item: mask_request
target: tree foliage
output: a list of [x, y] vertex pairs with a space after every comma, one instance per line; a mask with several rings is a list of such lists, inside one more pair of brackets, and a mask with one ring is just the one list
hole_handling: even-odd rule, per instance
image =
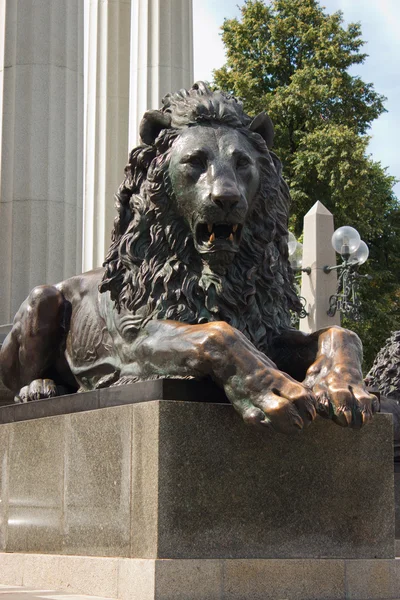
[[359, 23], [344, 26], [342, 13], [327, 14], [316, 0], [275, 0], [267, 4], [259, 0], [246, 0], [241, 10], [241, 19], [225, 20], [221, 30], [227, 56], [227, 64], [214, 72], [214, 84], [242, 98], [249, 114], [256, 114], [266, 109], [275, 125], [274, 150], [282, 160], [285, 177], [290, 187], [292, 198], [291, 228], [298, 237], [301, 233], [304, 215], [318, 199], [334, 214], [336, 227], [346, 224], [355, 226], [370, 248], [370, 259], [364, 269], [373, 276], [372, 281], [362, 281], [363, 319], [361, 323], [348, 322], [344, 323], [359, 333], [365, 345], [366, 369], [391, 331], [400, 328], [400, 214], [398, 202], [393, 192], [394, 178], [368, 154], [368, 130], [372, 121], [385, 111], [384, 104], [385, 98], [376, 92], [372, 83], [367, 83], [348, 69], [364, 62], [367, 56], [362, 50], [364, 44]]

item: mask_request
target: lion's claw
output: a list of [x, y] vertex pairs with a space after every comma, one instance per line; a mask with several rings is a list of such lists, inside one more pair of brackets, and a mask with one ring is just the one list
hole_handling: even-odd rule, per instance
[[266, 419], [264, 413], [258, 408], [253, 406], [245, 409], [242, 414], [242, 417], [245, 423], [248, 425], [254, 426], [263, 425]]
[[331, 419], [340, 426], [345, 427], [350, 427], [357, 429], [370, 422], [374, 414], [378, 408], [378, 404], [376, 398], [367, 392], [362, 385], [349, 385], [345, 386], [329, 385], [321, 380], [314, 388], [317, 399], [317, 413], [324, 418]]
[[52, 380], [48, 379], [36, 379], [29, 384], [23, 387], [20, 391], [18, 395], [14, 399], [16, 403], [24, 403], [35, 400], [54, 397], [58, 395], [57, 388], [55, 384]]
[[251, 394], [251, 400], [239, 400], [231, 397], [233, 405], [241, 415], [245, 423], [262, 429], [271, 428], [281, 433], [289, 434], [298, 432], [310, 423], [317, 416], [315, 397], [311, 391], [285, 374], [276, 372], [276, 374], [269, 372], [267, 390]]

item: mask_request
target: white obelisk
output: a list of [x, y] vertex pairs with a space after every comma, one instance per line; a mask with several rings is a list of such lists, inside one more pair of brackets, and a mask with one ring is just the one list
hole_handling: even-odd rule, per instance
[[334, 221], [333, 216], [330, 212], [322, 203], [317, 201], [304, 217], [303, 256], [303, 267], [311, 267], [311, 274], [302, 273], [301, 296], [306, 299], [305, 309], [309, 313], [307, 317], [300, 320], [300, 330], [306, 333], [310, 333], [322, 328], [340, 324], [340, 316], [338, 312], [332, 317], [328, 316], [329, 302], [330, 296], [336, 293], [337, 275], [335, 269], [329, 273], [323, 271], [325, 266], [332, 266], [336, 264], [336, 257], [335, 252], [331, 245], [331, 240], [334, 230]]
[[21, 303], [35, 285], [56, 282], [81, 271], [82, 243], [83, 137], [83, 0], [0, 0], [0, 284], [0, 323], [10, 322]]

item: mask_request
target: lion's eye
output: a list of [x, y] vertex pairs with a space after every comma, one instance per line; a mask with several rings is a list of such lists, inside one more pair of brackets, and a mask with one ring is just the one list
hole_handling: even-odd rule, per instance
[[248, 157], [244, 156], [239, 156], [236, 161], [236, 167], [239, 169], [247, 168], [250, 164], [250, 160]]
[[184, 162], [197, 169], [204, 169], [206, 166], [206, 160], [204, 156], [200, 155], [193, 155], [186, 157], [186, 158]]

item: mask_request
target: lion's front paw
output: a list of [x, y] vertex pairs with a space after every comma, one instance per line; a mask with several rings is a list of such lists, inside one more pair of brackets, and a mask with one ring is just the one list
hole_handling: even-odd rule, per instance
[[29, 401], [37, 400], [41, 399], [54, 397], [58, 395], [57, 391], [57, 387], [53, 381], [49, 379], [36, 379], [29, 384], [25, 386], [20, 390], [19, 394], [15, 396], [15, 402], [20, 403], [25, 403]]
[[234, 406], [241, 415], [246, 423], [260, 428], [271, 427], [278, 432], [288, 434], [295, 433], [302, 429], [316, 417], [316, 400], [312, 391], [285, 374], [278, 371], [270, 371], [266, 378], [261, 378], [262, 388], [260, 390], [260, 381], [251, 382], [249, 398], [238, 400], [232, 400]]
[[349, 377], [349, 372], [346, 377], [333, 371], [322, 378], [314, 385], [313, 390], [317, 399], [317, 410], [319, 414], [325, 418], [330, 418], [336, 423], [344, 427], [351, 427], [357, 429], [370, 422], [374, 413], [378, 410], [378, 399], [373, 395], [368, 393], [359, 376]]

